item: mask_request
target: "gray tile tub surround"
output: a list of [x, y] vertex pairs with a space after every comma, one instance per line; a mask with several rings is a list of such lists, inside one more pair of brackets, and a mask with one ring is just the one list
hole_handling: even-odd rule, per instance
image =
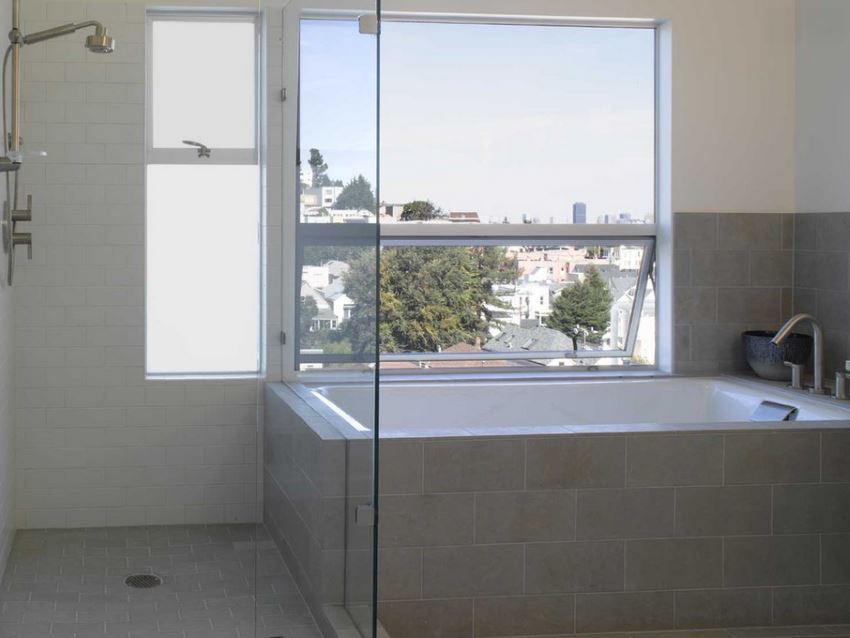
[[850, 213], [800, 213], [795, 216], [794, 310], [800, 312], [810, 312], [818, 318], [823, 327], [825, 339], [825, 361], [827, 378], [832, 378], [832, 372], [844, 370], [844, 361], [850, 358]]
[[379, 617], [392, 638], [562, 636], [577, 633], [653, 631], [850, 623], [850, 422], [845, 429], [793, 429], [631, 434], [479, 437], [455, 439], [382, 439], [379, 541]]
[[709, 374], [747, 370], [739, 335], [745, 330], [778, 328], [791, 312], [794, 258], [794, 214], [728, 213], [676, 213], [674, 217], [674, 298], [675, 372], [689, 374]]
[[272, 538], [281, 552], [324, 634], [330, 636], [333, 630], [324, 612], [327, 605], [341, 604], [344, 599], [345, 563], [346, 471], [346, 442], [342, 435], [310, 407], [292, 389], [280, 384], [267, 384], [265, 397], [264, 442], [264, 521]]

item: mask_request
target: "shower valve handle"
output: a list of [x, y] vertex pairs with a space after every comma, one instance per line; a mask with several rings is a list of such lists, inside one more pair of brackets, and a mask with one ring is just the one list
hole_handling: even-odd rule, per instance
[[27, 195], [27, 205], [25, 209], [13, 209], [11, 216], [13, 222], [30, 222], [32, 219], [32, 195]]
[[12, 243], [13, 247], [21, 245], [27, 245], [27, 251], [28, 259], [32, 260], [32, 234], [28, 232], [14, 232], [12, 235]]

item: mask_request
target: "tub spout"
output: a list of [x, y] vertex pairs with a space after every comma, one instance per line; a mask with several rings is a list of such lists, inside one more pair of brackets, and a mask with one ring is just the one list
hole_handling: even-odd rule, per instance
[[771, 341], [775, 345], [779, 345], [790, 335], [793, 328], [803, 321], [807, 321], [811, 324], [814, 342], [814, 387], [809, 390], [816, 394], [824, 394], [823, 381], [823, 337], [821, 328], [816, 319], [812, 315], [805, 313], [800, 313], [788, 319], [775, 335]]

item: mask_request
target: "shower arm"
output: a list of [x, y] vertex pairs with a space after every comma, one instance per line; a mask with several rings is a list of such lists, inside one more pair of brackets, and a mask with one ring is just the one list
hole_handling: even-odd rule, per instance
[[105, 29], [100, 22], [92, 20], [79, 23], [71, 23], [25, 35], [21, 32], [21, 0], [12, 0], [12, 23], [9, 35], [11, 51], [11, 63], [10, 130], [8, 139], [4, 140], [4, 155], [8, 155], [13, 162], [19, 162], [21, 145], [20, 136], [21, 91], [20, 68], [20, 49], [27, 44], [31, 44], [73, 33], [78, 30], [94, 26], [96, 35], [105, 37]]
[[88, 21], [79, 23], [70, 23], [47, 29], [23, 36], [22, 41], [23, 44], [33, 44], [39, 42], [70, 34], [82, 29], [94, 26], [96, 34], [101, 35], [105, 34], [105, 28], [100, 22], [93, 20]]

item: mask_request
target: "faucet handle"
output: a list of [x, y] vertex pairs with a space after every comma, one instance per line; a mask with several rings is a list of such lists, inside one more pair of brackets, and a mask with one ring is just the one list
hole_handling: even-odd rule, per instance
[[794, 389], [803, 389], [802, 381], [804, 365], [800, 364], [796, 364], [789, 361], [784, 361], [784, 365], [791, 368], [792, 374], [791, 387]]
[[838, 371], [835, 374], [834, 390], [833, 397], [839, 400], [848, 400], [847, 383], [849, 377], [850, 379], [850, 374]]

